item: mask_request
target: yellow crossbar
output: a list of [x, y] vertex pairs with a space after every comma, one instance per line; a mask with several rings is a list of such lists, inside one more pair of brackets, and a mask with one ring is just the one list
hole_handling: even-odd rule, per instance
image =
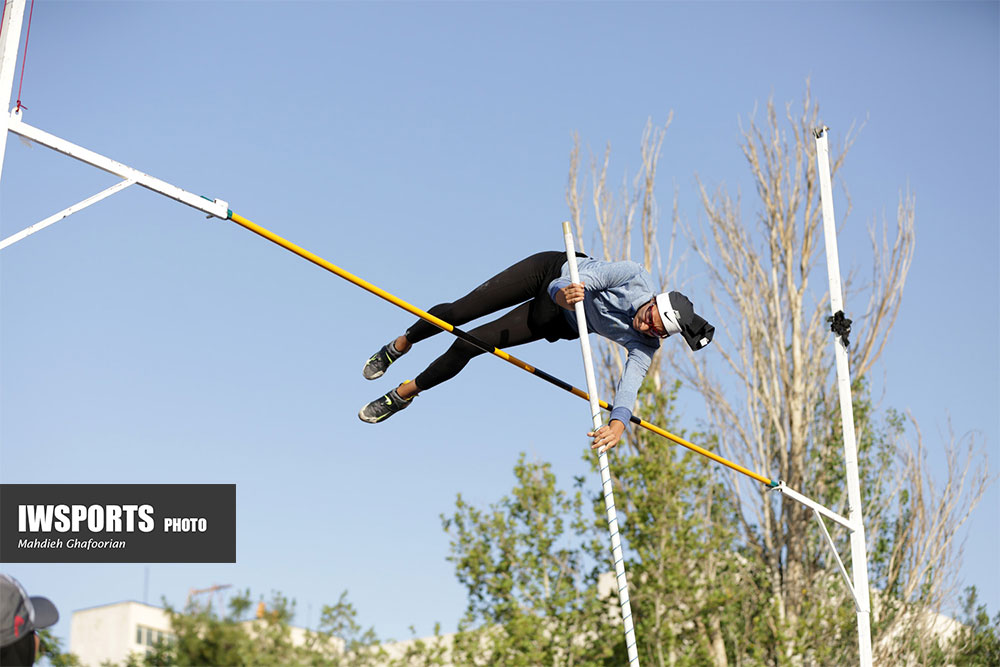
[[[589, 394], [495, 347], [490, 346], [458, 328], [374, 285], [262, 227], [242, 216], [230, 211], [228, 219], [326, 270], [405, 310], [413, 315], [463, 339], [524, 370], [562, 388], [579, 397], [589, 401]], [[632, 422], [675, 443], [773, 488], [781, 483], [763, 476], [694, 444], [640, 418], [632, 416]], [[612, 409], [607, 402], [599, 400], [601, 407], [606, 410]]]

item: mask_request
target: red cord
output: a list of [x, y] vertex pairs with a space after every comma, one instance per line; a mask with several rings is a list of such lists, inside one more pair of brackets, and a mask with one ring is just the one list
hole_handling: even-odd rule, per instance
[[18, 111], [22, 108], [28, 109], [21, 104], [21, 91], [23, 84], [24, 71], [26, 64], [26, 60], [28, 45], [28, 40], [30, 36], [31, 20], [33, 10], [34, 0], [32, 0], [29, 12], [29, 19], [25, 39], [24, 53], [22, 57], [22, 63], [19, 87], [16, 104], [16, 108]]

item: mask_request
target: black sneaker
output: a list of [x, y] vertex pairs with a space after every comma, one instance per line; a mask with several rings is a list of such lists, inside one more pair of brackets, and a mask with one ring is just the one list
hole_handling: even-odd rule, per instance
[[412, 398], [408, 400], [402, 399], [395, 389], [364, 406], [359, 412], [359, 418], [368, 423], [378, 423], [407, 407], [412, 403]]
[[397, 359], [405, 353], [396, 350], [393, 340], [389, 342], [368, 359], [363, 369], [363, 376], [370, 381], [381, 377], [391, 364]]

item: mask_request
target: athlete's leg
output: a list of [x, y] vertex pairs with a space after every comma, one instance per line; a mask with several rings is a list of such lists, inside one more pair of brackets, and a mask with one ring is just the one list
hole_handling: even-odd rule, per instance
[[[521, 305], [496, 320], [482, 325], [470, 331], [470, 335], [492, 347], [505, 348], [524, 344], [542, 339], [546, 333], [533, 328], [529, 321], [529, 313], [531, 306], [530, 302]], [[457, 375], [473, 357], [489, 352], [462, 339], [457, 339], [446, 352], [433, 362], [414, 380], [405, 384], [398, 390], [405, 399], [418, 392], [429, 389]]]
[[[483, 283], [466, 295], [452, 302], [442, 303], [431, 308], [428, 312], [450, 324], [458, 326], [487, 315], [529, 300], [539, 295], [547, 286], [542, 284], [565, 260], [565, 254], [555, 251], [548, 251], [535, 254], [514, 264]], [[396, 339], [396, 350], [402, 352], [412, 344], [433, 336], [441, 331], [437, 326], [419, 319], [404, 335]]]

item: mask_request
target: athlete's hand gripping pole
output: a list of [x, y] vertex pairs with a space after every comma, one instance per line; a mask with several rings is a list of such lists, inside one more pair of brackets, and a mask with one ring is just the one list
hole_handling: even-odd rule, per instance
[[[638, 667], [639, 663], [637, 652], [635, 632], [631, 611], [627, 581], [615, 507], [607, 453], [602, 449], [599, 454], [599, 464], [601, 475], [617, 583], [625, 634], [629, 665]], [[583, 300], [574, 304], [578, 327], [585, 370], [593, 428], [596, 432], [602, 425], [601, 409], [599, 403]], [[568, 223], [564, 222], [563, 227], [571, 283], [580, 283], [573, 237]]]

